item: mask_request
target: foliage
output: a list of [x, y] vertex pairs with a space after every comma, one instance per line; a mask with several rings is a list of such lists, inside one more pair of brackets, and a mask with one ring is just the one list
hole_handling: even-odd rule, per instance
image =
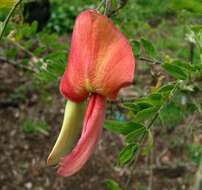
[[[46, 30], [51, 32], [55, 32], [59, 34], [68, 33], [70, 33], [73, 27], [75, 17], [77, 16], [79, 12], [86, 8], [93, 8], [93, 6], [92, 1], [89, 0], [85, 1], [85, 4], [80, 2], [81, 1], [76, 1], [70, 5], [64, 0], [58, 0], [60, 1], [53, 0], [51, 8], [55, 10], [52, 12], [50, 20], [46, 28]], [[63, 6], [60, 5], [62, 4]]]

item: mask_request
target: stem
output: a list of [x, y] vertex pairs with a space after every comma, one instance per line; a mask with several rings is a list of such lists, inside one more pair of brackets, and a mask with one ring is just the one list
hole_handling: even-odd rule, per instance
[[111, 4], [111, 0], [102, 0], [98, 6], [97, 7], [96, 9], [98, 12], [100, 8], [104, 5], [105, 9], [104, 10], [104, 15], [110, 17], [115, 14], [126, 5], [127, 1], [128, 0], [126, 0], [122, 3], [115, 9], [111, 11], [110, 12]]
[[105, 0], [102, 0], [98, 6], [97, 6], [96, 10], [99, 11], [105, 2]]
[[120, 3], [119, 7], [114, 10], [113, 10], [107, 15], [110, 17], [114, 15], [115, 14], [126, 5], [128, 1], [126, 0], [121, 4]]
[[194, 43], [190, 43], [190, 53], [189, 60], [192, 65], [193, 63], [194, 58], [194, 54], [195, 44]]
[[12, 8], [4, 21], [2, 30], [0, 34], [0, 41], [2, 38], [8, 23], [14, 12], [18, 6], [19, 4], [20, 6], [20, 3], [24, 0], [18, 0], [14, 5]]
[[150, 174], [148, 182], [148, 186], [147, 190], [152, 190], [153, 180], [153, 163], [154, 151], [152, 150], [150, 154], [150, 159], [149, 160], [150, 164], [149, 162], [150, 166]]
[[17, 48], [23, 51], [28, 55], [33, 58], [36, 58], [36, 56], [30, 51], [23, 46], [19, 43], [14, 40], [10, 40], [10, 42], [14, 44]]
[[108, 16], [109, 14], [110, 9], [111, 5], [111, 4], [110, 0], [105, 0], [104, 3], [105, 8], [104, 13], [105, 16]]
[[140, 57], [139, 60], [151, 63], [156, 64], [162, 64], [162, 62], [161, 61], [153, 60], [148, 58], [142, 57]]

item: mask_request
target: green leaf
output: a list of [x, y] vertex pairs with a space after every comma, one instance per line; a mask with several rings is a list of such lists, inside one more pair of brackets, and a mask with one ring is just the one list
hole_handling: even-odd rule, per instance
[[124, 103], [124, 107], [131, 111], [133, 111], [134, 114], [135, 112], [135, 114], [140, 111], [147, 108], [152, 107], [152, 104], [149, 103], [143, 100], [144, 101], [141, 101], [137, 103]]
[[138, 122], [144, 121], [149, 119], [156, 114], [159, 109], [159, 106], [155, 106], [148, 108], [141, 111], [136, 114], [134, 118], [135, 121]]
[[152, 43], [142, 38], [141, 41], [142, 44], [146, 53], [147, 54], [151, 57], [155, 57], [156, 55], [156, 51]]
[[196, 33], [200, 33], [198, 32], [202, 31], [202, 25], [192, 25], [194, 26], [190, 26], [191, 30], [192, 30]]
[[15, 35], [15, 40], [19, 41], [23, 39], [24, 38], [28, 38], [29, 40], [32, 35], [33, 37], [33, 35], [30, 25], [26, 23], [22, 24], [16, 25], [16, 29], [17, 33]]
[[184, 68], [183, 70], [183, 68], [173, 64], [167, 63], [163, 63], [165, 64], [162, 64], [163, 69], [169, 74], [177, 79], [184, 80], [186, 80], [188, 78], [188, 74]]
[[48, 66], [48, 70], [50, 73], [54, 73], [56, 76], [57, 77], [61, 76], [64, 72], [66, 64], [65, 66], [65, 64], [61, 62], [56, 62], [58, 63], [50, 63]]
[[52, 53], [51, 53], [44, 57], [44, 60], [43, 60], [47, 66], [45, 67], [43, 67], [43, 63], [40, 64], [40, 66], [39, 71], [34, 75], [42, 81], [47, 82], [52, 82], [58, 79], [58, 77], [62, 75], [64, 72], [66, 65], [65, 61], [66, 59], [66, 53], [65, 55], [64, 51], [57, 51]]
[[152, 105], [147, 107], [145, 105], [145, 108], [153, 107], [151, 106], [161, 105], [162, 103], [162, 95], [159, 93], [154, 93], [150, 95], [139, 99], [137, 101], [136, 99], [136, 104], [145, 103], [143, 104], [147, 105], [145, 104]]
[[158, 93], [162, 93], [161, 94], [164, 98], [168, 97], [174, 88], [176, 86], [173, 84], [167, 84], [163, 86], [158, 90]]
[[24, 65], [28, 65], [30, 61], [30, 59], [28, 58], [24, 58], [23, 60], [22, 58], [21, 64]]
[[110, 120], [106, 120], [104, 124], [104, 128], [105, 128], [113, 132], [118, 133], [125, 135], [126, 135], [131, 132], [138, 128], [142, 127], [143, 125], [138, 123], [132, 122], [126, 122], [118, 121]]
[[104, 182], [106, 187], [108, 188], [106, 189], [113, 190], [122, 190], [117, 182], [111, 179], [106, 179], [108, 180], [104, 180], [106, 181]]
[[40, 80], [44, 82], [51, 82], [56, 80], [57, 78], [55, 75], [47, 71], [42, 71], [37, 73], [36, 72], [35, 77], [36, 77]]
[[138, 148], [139, 147], [135, 144], [130, 144], [122, 150], [119, 155], [119, 163], [122, 165], [124, 165], [128, 163], [133, 157]]
[[39, 39], [41, 43], [45, 46], [46, 46], [52, 49], [58, 49], [59, 44], [57, 39], [58, 39], [57, 35], [55, 34], [48, 35], [45, 33], [39, 33]]
[[133, 143], [139, 140], [140, 136], [141, 138], [142, 136], [146, 131], [146, 128], [142, 125], [141, 127], [137, 128], [133, 131], [129, 133], [126, 137], [126, 142], [131, 143]]
[[46, 49], [45, 47], [37, 47], [32, 53], [36, 56], [40, 56], [42, 52], [43, 53]]
[[124, 107], [136, 114], [139, 112], [140, 112], [148, 108], [155, 106], [160, 106], [163, 102], [162, 95], [159, 93], [154, 93], [149, 96], [144, 97], [137, 100], [136, 101], [135, 103], [124, 103]]
[[151, 104], [155, 106], [157, 105], [161, 105], [162, 103], [162, 97], [160, 93], [155, 93], [151, 94], [148, 98], [148, 100], [151, 102], [149, 103], [153, 103]]
[[66, 51], [62, 50], [58, 50], [60, 51], [55, 51], [51, 53], [50, 53], [44, 57], [44, 60], [49, 61], [53, 61], [51, 62], [58, 63], [56, 62], [61, 61], [65, 63], [66, 61]]
[[192, 71], [193, 70], [193, 66], [190, 64], [189, 63], [178, 60], [176, 60], [171, 63], [175, 65], [176, 65], [188, 71]]
[[174, 89], [175, 85], [173, 84], [167, 84], [163, 86], [157, 91], [160, 93], [169, 93]]
[[135, 40], [133, 40], [132, 43], [133, 51], [136, 57], [137, 56], [140, 54], [140, 42]]

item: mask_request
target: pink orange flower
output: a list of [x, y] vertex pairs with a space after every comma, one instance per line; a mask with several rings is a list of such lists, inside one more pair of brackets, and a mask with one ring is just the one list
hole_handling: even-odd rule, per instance
[[[64, 97], [69, 100], [67, 104], [62, 130], [56, 143], [48, 159], [48, 165], [55, 164], [59, 161], [59, 166], [58, 173], [63, 176], [70, 176], [77, 172], [85, 163], [87, 161], [94, 150], [100, 134], [104, 118], [105, 99], [108, 98], [115, 99], [119, 90], [119, 89], [132, 83], [134, 76], [134, 72], [135, 60], [133, 56], [132, 49], [124, 35], [115, 27], [110, 19], [93, 10], [88, 10], [83, 12], [77, 17], [73, 32], [67, 67], [60, 83], [60, 90]], [[77, 143], [76, 142], [80, 131], [83, 124], [82, 132]], [[87, 100], [87, 108], [85, 112], [85, 100]]]

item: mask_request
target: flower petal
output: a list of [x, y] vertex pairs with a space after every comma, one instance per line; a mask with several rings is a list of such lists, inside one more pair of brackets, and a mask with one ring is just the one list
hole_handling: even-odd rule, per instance
[[93, 10], [88, 10], [83, 12], [77, 17], [73, 32], [71, 46], [69, 55], [68, 64], [60, 84], [60, 91], [65, 97], [74, 101], [79, 102], [83, 100], [87, 97], [89, 92], [93, 93], [97, 93], [110, 98], [115, 98], [120, 88], [133, 82], [135, 61], [133, 56], [132, 49], [127, 40], [119, 30], [115, 27], [110, 19], [100, 14]]
[[82, 124], [84, 115], [85, 107], [85, 103], [74, 103], [69, 100], [66, 105], [65, 110], [63, 124], [58, 138], [48, 158], [47, 163], [49, 165], [53, 165], [58, 163], [61, 157], [70, 152], [73, 147], [78, 139], [81, 132]]
[[104, 119], [104, 112], [105, 100], [103, 96], [98, 95], [94, 95], [90, 97], [86, 113], [85, 114], [85, 118], [84, 120], [82, 133], [80, 139], [75, 147], [70, 154], [62, 158], [59, 165], [58, 174], [64, 176], [68, 176], [72, 175], [78, 171], [86, 162], [87, 161], [94, 150], [98, 139], [99, 137], [102, 126]]

